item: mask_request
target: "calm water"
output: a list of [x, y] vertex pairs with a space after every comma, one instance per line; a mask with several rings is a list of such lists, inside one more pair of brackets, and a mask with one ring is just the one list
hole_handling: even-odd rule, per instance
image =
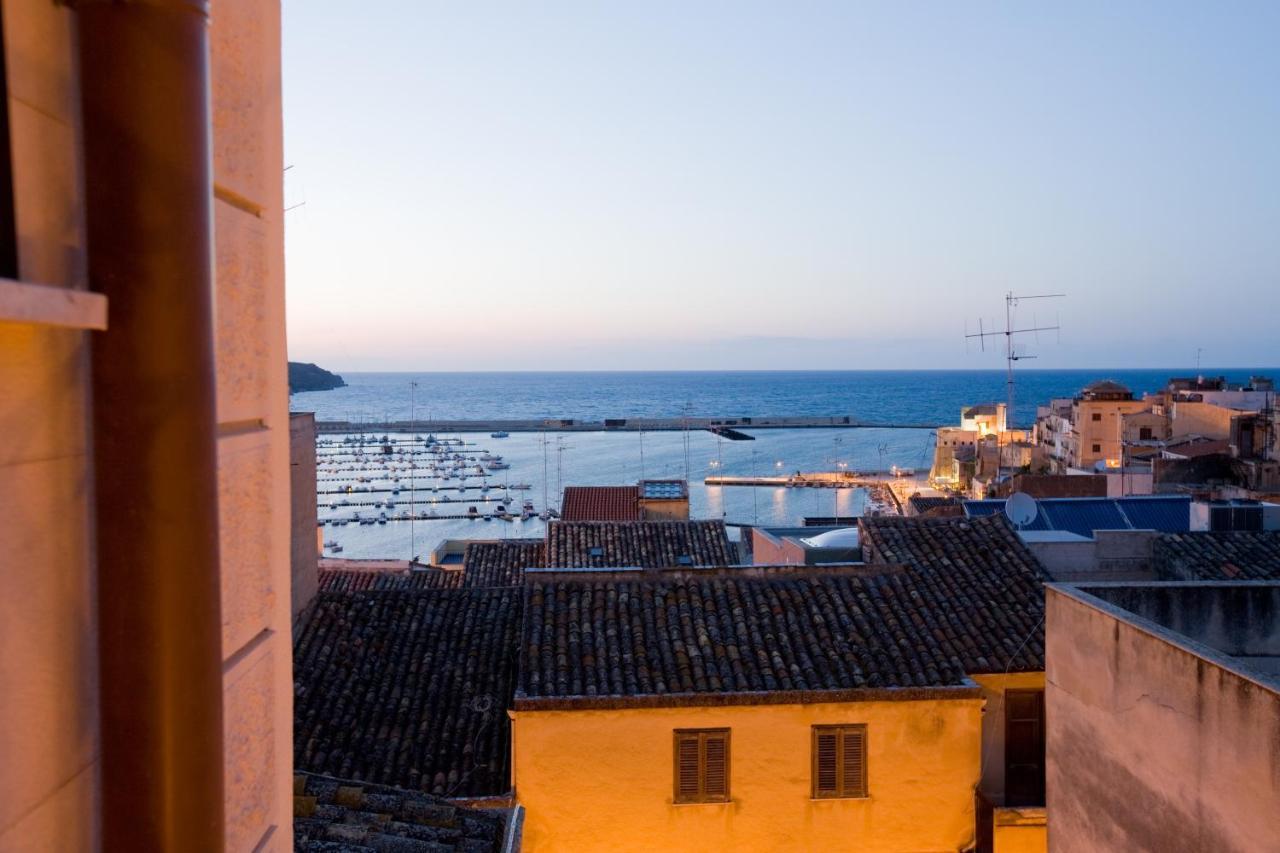
[[[866, 421], [905, 423], [948, 423], [957, 422], [962, 405], [1006, 399], [1004, 371], [665, 372], [343, 373], [348, 387], [331, 391], [298, 393], [290, 399], [293, 410], [316, 412], [319, 419], [377, 421], [407, 419], [410, 413], [409, 381], [418, 381], [416, 416], [420, 418], [469, 419], [562, 417], [593, 420], [609, 417], [746, 416], [794, 415], [811, 416], [849, 415]], [[1070, 396], [1095, 379], [1110, 378], [1128, 385], [1136, 394], [1158, 390], [1171, 375], [1193, 375], [1194, 367], [1152, 370], [1018, 371], [1016, 423], [1025, 424], [1034, 418], [1035, 407], [1054, 397]], [[1277, 369], [1205, 369], [1201, 372], [1244, 382], [1252, 372], [1276, 376]]]
[[[292, 409], [316, 412], [319, 419], [392, 420], [409, 417], [409, 381], [417, 381], [418, 418], [574, 418], [694, 416], [843, 415], [883, 422], [957, 422], [962, 405], [1004, 398], [1004, 374], [996, 371], [907, 371], [893, 372], [682, 373], [344, 373], [349, 388], [293, 395]], [[838, 461], [855, 470], [885, 470], [890, 464], [927, 471], [932, 458], [933, 431], [889, 429], [755, 430], [756, 441], [731, 442], [697, 430], [683, 433], [571, 433], [547, 434], [514, 433], [507, 440], [473, 434], [463, 435], [476, 455], [487, 449], [503, 455], [511, 468], [490, 477], [490, 485], [529, 483], [529, 491], [511, 491], [509, 506], [530, 497], [537, 509], [559, 506], [560, 487], [574, 484], [624, 484], [648, 477], [689, 477], [692, 516], [743, 523], [798, 524], [804, 515], [859, 515], [867, 498], [861, 490], [705, 487], [701, 479], [718, 471], [740, 475], [833, 469]], [[526, 521], [445, 520], [365, 526], [325, 526], [324, 539], [342, 542], [344, 557], [406, 557], [425, 553], [441, 539], [540, 536], [544, 525], [537, 519]], [[1026, 371], [1019, 373], [1019, 422], [1030, 422], [1036, 405], [1056, 396], [1069, 396], [1094, 379], [1113, 378], [1140, 393], [1161, 388], [1169, 376], [1194, 372], [1176, 369], [1112, 371]], [[461, 503], [430, 506], [431, 497], [460, 496], [455, 492], [431, 493], [425, 480], [417, 495], [418, 507], [443, 514], [464, 512], [473, 503], [484, 513], [497, 504], [479, 502], [477, 490]], [[1251, 372], [1275, 375], [1279, 370], [1204, 371], [1244, 381]], [[336, 496], [321, 496], [321, 519], [351, 513], [326, 507]], [[408, 508], [408, 492], [401, 493], [396, 511]], [[323, 481], [321, 488], [339, 488], [347, 481]], [[366, 517], [380, 511], [363, 507]], [[388, 492], [367, 499], [386, 499]]]

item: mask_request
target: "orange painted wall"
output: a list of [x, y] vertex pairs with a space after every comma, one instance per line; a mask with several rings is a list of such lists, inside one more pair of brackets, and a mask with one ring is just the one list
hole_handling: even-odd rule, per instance
[[[517, 799], [525, 807], [524, 848], [529, 851], [762, 850], [956, 851], [972, 842], [974, 831], [974, 790], [978, 780], [982, 699], [964, 699], [610, 710], [513, 712], [513, 774]], [[673, 805], [672, 733], [675, 728], [727, 727], [731, 729], [730, 803]], [[868, 728], [868, 799], [811, 800], [811, 725], [865, 723]]]

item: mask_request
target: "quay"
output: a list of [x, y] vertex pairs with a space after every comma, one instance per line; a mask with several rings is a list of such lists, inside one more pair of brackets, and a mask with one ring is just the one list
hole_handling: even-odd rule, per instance
[[377, 422], [340, 420], [316, 422], [318, 434], [458, 433], [509, 432], [544, 432], [656, 431], [710, 430], [717, 433], [726, 430], [819, 428], [874, 429], [936, 429], [943, 425], [935, 423], [890, 423], [865, 421], [847, 415], [843, 416], [811, 416], [648, 418], [608, 418], [601, 420], [581, 420], [569, 418], [556, 418], [513, 420], [426, 420]]
[[777, 476], [737, 476], [717, 475], [704, 478], [704, 484], [710, 486], [780, 487], [794, 488], [863, 488], [887, 485], [895, 480], [914, 482], [910, 477], [895, 477], [889, 472], [809, 472]]

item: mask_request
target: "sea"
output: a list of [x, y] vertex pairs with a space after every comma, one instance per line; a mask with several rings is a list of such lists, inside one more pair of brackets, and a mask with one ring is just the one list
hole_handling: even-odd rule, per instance
[[[926, 371], [644, 372], [418, 372], [342, 373], [347, 388], [291, 395], [291, 410], [315, 412], [317, 419], [361, 422], [376, 435], [380, 423], [411, 418], [449, 420], [573, 418], [579, 420], [638, 417], [849, 416], [864, 423], [957, 424], [962, 406], [1007, 399], [1004, 371]], [[517, 509], [527, 497], [537, 509], [558, 508], [563, 485], [627, 485], [643, 478], [688, 478], [692, 518], [720, 518], [731, 524], [800, 525], [805, 516], [858, 515], [866, 508], [868, 495], [861, 489], [831, 489], [704, 486], [702, 478], [714, 474], [762, 476], [821, 470], [887, 471], [892, 465], [926, 474], [932, 460], [935, 433], [930, 429], [865, 428], [746, 429], [755, 441], [726, 441], [706, 431], [519, 433], [495, 440], [487, 433], [439, 435], [464, 441], [467, 455], [501, 454], [511, 467], [488, 475], [489, 491], [431, 492], [429, 480], [413, 491], [416, 509], [458, 515], [474, 504], [482, 516], [501, 502]], [[402, 559], [426, 555], [441, 539], [535, 537], [544, 533], [542, 520], [455, 519], [323, 527], [325, 540], [342, 544], [341, 557]], [[1056, 397], [1070, 397], [1095, 379], [1113, 379], [1139, 394], [1160, 390], [1171, 376], [1197, 375], [1194, 368], [1094, 370], [1021, 370], [1016, 373], [1015, 424], [1030, 425], [1037, 407]], [[367, 475], [375, 499], [390, 498], [391, 481], [362, 472], [322, 474], [321, 491], [335, 492]], [[1276, 368], [1205, 369], [1198, 373], [1244, 383], [1253, 375], [1277, 376]], [[353, 510], [335, 505], [338, 494], [318, 495], [320, 519], [349, 517]], [[396, 512], [408, 507], [408, 490], [400, 491]], [[336, 448], [320, 448], [322, 465]], [[453, 502], [431, 504], [449, 495]]]

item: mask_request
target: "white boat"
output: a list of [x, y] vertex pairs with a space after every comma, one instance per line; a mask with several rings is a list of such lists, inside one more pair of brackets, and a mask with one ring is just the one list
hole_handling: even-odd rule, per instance
[[499, 460], [488, 463], [487, 466], [490, 471], [497, 470], [509, 469], [510, 465], [503, 461]]

